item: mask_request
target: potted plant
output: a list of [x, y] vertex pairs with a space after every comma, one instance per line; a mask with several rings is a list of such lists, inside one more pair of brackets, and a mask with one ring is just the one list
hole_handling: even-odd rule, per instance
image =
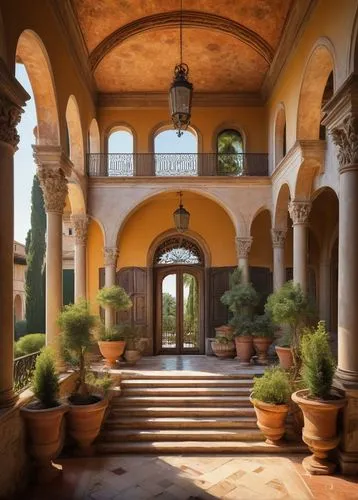
[[254, 320], [253, 343], [258, 359], [258, 363], [265, 366], [268, 362], [268, 350], [273, 341], [275, 328], [270, 316], [267, 314], [255, 316]]
[[49, 348], [44, 348], [37, 358], [32, 381], [32, 389], [36, 400], [30, 403], [25, 407], [21, 408], [21, 413], [26, 423], [26, 429], [29, 435], [30, 447], [30, 452], [35, 460], [38, 480], [43, 482], [51, 480], [58, 473], [59, 469], [53, 467], [52, 460], [57, 457], [61, 450], [63, 442], [61, 429], [64, 415], [68, 410], [68, 405], [64, 403], [59, 402], [58, 398], [59, 394], [59, 382], [55, 367], [55, 363], [53, 355]]
[[294, 364], [293, 356], [293, 352], [291, 347], [292, 343], [292, 336], [290, 330], [286, 329], [282, 334], [277, 343], [275, 347], [276, 352], [278, 356], [281, 368], [289, 370]]
[[282, 324], [288, 328], [291, 339], [291, 346], [293, 362], [296, 376], [298, 375], [300, 367], [300, 360], [299, 353], [300, 339], [302, 330], [307, 324], [309, 320], [313, 315], [313, 309], [306, 296], [303, 292], [299, 284], [288, 281], [278, 290], [269, 296], [265, 307], [265, 311], [270, 314], [274, 322], [278, 324]]
[[90, 455], [93, 453], [92, 444], [99, 432], [108, 403], [107, 399], [100, 395], [91, 393], [86, 382], [88, 371], [86, 354], [94, 341], [93, 333], [98, 323], [98, 318], [90, 313], [89, 306], [85, 300], [81, 300], [80, 302], [66, 306], [60, 314], [58, 320], [61, 331], [61, 345], [65, 359], [69, 362], [78, 373], [78, 378], [75, 392], [68, 398], [69, 406], [69, 411], [67, 415], [67, 421], [69, 433], [73, 439], [77, 442], [79, 448], [78, 454], [83, 456]]
[[211, 342], [211, 346], [214, 353], [217, 357], [222, 359], [235, 357], [236, 353], [235, 345], [231, 334], [231, 339], [225, 336], [221, 336], [219, 335]]
[[142, 338], [141, 333], [139, 329], [135, 327], [131, 327], [130, 325], [125, 325], [125, 329], [124, 332], [126, 340], [126, 346], [124, 356], [127, 362], [134, 365], [141, 358], [142, 354]]
[[292, 394], [293, 401], [298, 404], [304, 415], [304, 424], [302, 435], [303, 440], [314, 454], [305, 458], [302, 464], [307, 471], [312, 474], [331, 474], [335, 469], [336, 465], [327, 459], [328, 452], [338, 446], [339, 438], [337, 431], [337, 418], [339, 410], [344, 407], [346, 401], [341, 393], [332, 389], [333, 378], [335, 371], [335, 362], [330, 348], [328, 335], [326, 332], [324, 322], [320, 321], [316, 329], [309, 330], [301, 338], [302, 376], [306, 389], [298, 390]]
[[[120, 356], [122, 356], [125, 348], [125, 340], [123, 332], [119, 326], [115, 325], [108, 328], [101, 328], [98, 333], [98, 345], [101, 353], [110, 367], [114, 367]], [[109, 287], [105, 287], [99, 290], [96, 298], [100, 306], [111, 308], [118, 312], [125, 311], [132, 307], [132, 302], [123, 288], [117, 285]]]
[[286, 372], [279, 367], [273, 367], [266, 369], [262, 377], [254, 377], [253, 391], [250, 397], [250, 400], [254, 407], [257, 418], [257, 425], [266, 437], [266, 442], [270, 444], [278, 444], [285, 432], [285, 422], [289, 409], [289, 404], [291, 393], [290, 381]]
[[248, 364], [253, 352], [253, 340], [252, 335], [254, 327], [253, 320], [253, 312], [258, 303], [258, 295], [251, 283], [242, 283], [242, 272], [240, 268], [237, 268], [230, 277], [230, 289], [224, 293], [221, 299], [222, 303], [227, 305], [232, 316], [229, 322], [233, 328], [235, 339], [235, 344], [238, 358], [242, 364]]

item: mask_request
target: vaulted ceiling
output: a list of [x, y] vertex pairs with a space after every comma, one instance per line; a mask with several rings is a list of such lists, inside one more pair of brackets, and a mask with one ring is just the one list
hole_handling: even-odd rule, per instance
[[[164, 92], [169, 88], [175, 64], [179, 62], [179, 40], [180, 0], [71, 0], [89, 55], [89, 60], [99, 92], [113, 93], [130, 92]], [[183, 46], [184, 60], [190, 67], [190, 77], [196, 92], [256, 92], [260, 90], [281, 38], [290, 9], [295, 0], [183, 0]]]

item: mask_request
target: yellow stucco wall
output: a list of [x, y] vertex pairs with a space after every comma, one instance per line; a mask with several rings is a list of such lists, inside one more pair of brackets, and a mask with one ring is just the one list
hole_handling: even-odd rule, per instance
[[251, 227], [251, 236], [254, 237], [249, 256], [249, 266], [266, 267], [272, 269], [273, 256], [272, 253], [272, 243], [270, 231], [271, 227], [271, 217], [268, 210], [264, 210], [256, 216]]
[[99, 268], [104, 267], [104, 252], [103, 254], [104, 243], [102, 231], [98, 223], [91, 218], [88, 228], [87, 253], [87, 296], [93, 311], [97, 313], [98, 309], [96, 304], [95, 297], [98, 289], [99, 281]]

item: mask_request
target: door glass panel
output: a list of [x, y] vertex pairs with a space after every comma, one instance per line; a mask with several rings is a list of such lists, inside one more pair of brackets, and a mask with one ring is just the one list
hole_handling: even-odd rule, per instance
[[196, 277], [188, 273], [184, 273], [183, 276], [183, 330], [183, 340], [182, 349], [199, 349], [199, 302], [198, 283]]
[[162, 349], [177, 348], [177, 312], [176, 295], [177, 278], [176, 274], [168, 274], [162, 281], [162, 312], [161, 319], [162, 323], [161, 328], [161, 345]]

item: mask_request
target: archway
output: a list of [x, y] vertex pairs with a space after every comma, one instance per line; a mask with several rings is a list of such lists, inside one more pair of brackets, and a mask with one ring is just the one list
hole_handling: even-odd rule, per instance
[[286, 119], [285, 108], [282, 102], [277, 112], [274, 125], [274, 154], [275, 152], [274, 161], [275, 168], [285, 156], [287, 151], [286, 150]]
[[78, 105], [75, 96], [71, 95], [68, 100], [66, 111], [66, 120], [68, 132], [69, 144], [69, 156], [73, 164], [76, 171], [82, 174], [84, 171], [84, 152], [83, 135], [80, 116]]
[[15, 322], [23, 320], [23, 305], [21, 296], [17, 294], [14, 299], [14, 312]]
[[118, 125], [110, 129], [107, 139], [108, 162], [107, 167], [108, 176], [130, 176], [134, 175], [135, 169], [135, 160], [133, 154], [135, 150], [134, 139], [134, 135], [132, 129], [127, 126], [122, 125]]
[[178, 137], [175, 131], [166, 127], [162, 127], [156, 131], [154, 138], [154, 150], [155, 176], [193, 176], [198, 175], [198, 137], [194, 129], [190, 128], [183, 133], [182, 137]]
[[244, 170], [244, 159], [243, 155], [244, 149], [244, 142], [242, 134], [237, 130], [232, 128], [222, 130], [217, 136], [216, 145], [216, 149], [218, 156], [218, 162], [217, 169], [219, 175], [242, 175]]
[[96, 119], [94, 117], [91, 122], [88, 135], [89, 145], [89, 152], [92, 154], [96, 154], [100, 153], [100, 136], [98, 124]]

